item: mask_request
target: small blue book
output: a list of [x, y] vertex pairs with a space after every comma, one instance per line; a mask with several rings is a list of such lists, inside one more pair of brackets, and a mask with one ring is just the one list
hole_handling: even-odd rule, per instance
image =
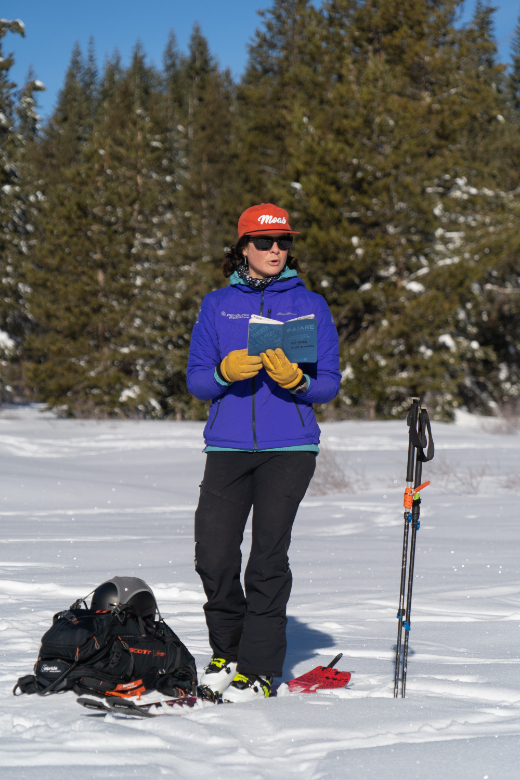
[[248, 338], [248, 356], [257, 356], [269, 349], [281, 348], [290, 362], [297, 363], [312, 363], [317, 362], [317, 321], [314, 315], [308, 315], [290, 320], [284, 323], [278, 320], [270, 319], [257, 315], [252, 315], [249, 321]]

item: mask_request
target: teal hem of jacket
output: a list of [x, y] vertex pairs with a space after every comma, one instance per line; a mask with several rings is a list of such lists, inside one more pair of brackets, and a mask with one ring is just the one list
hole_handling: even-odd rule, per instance
[[209, 445], [205, 447], [204, 452], [271, 452], [294, 451], [307, 451], [319, 454], [319, 446], [315, 444], [310, 444], [306, 445], [299, 445], [276, 448], [270, 448], [255, 450], [251, 449], [218, 447]]

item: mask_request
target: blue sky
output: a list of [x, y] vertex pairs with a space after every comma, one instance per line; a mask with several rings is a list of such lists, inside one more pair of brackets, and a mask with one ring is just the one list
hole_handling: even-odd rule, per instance
[[[193, 24], [199, 23], [212, 51], [223, 68], [229, 67], [235, 79], [243, 73], [247, 58], [247, 44], [260, 22], [257, 11], [270, 5], [269, 0], [154, 0], [12, 0], [0, 0], [0, 15], [5, 18], [20, 18], [26, 25], [26, 38], [8, 35], [4, 42], [5, 51], [14, 52], [16, 60], [12, 73], [15, 82], [22, 82], [31, 64], [37, 76], [47, 87], [46, 93], [40, 94], [40, 111], [45, 115], [52, 110], [76, 40], [86, 50], [90, 36], [94, 36], [99, 66], [117, 46], [126, 64], [137, 39], [141, 40], [150, 60], [159, 66], [170, 28], [174, 29], [180, 50], [186, 51]], [[520, 5], [518, 0], [497, 0], [496, 31], [502, 58], [508, 57], [511, 34], [516, 23]], [[470, 17], [476, 0], [467, 0], [464, 13], [465, 18]]]

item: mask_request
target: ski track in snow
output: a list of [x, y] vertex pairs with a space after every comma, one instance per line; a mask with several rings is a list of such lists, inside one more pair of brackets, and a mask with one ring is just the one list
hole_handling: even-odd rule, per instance
[[[322, 442], [365, 476], [368, 487], [357, 494], [307, 495], [296, 519], [290, 555], [294, 581], [289, 613], [285, 680], [344, 652], [339, 668], [355, 672], [347, 689], [218, 707], [202, 704], [182, 715], [140, 721], [82, 711], [71, 693], [45, 698], [10, 695], [17, 677], [31, 672], [42, 636], [55, 614], [114, 574], [144, 577], [154, 588], [162, 614], [193, 652], [200, 670], [210, 655], [202, 609], [204, 598], [193, 564], [193, 515], [204, 465], [201, 423], [60, 421], [31, 407], [0, 415], [0, 519], [3, 531], [0, 541], [0, 687], [3, 705], [0, 715], [0, 763], [2, 780], [44, 780], [114, 778], [171, 776], [183, 780], [262, 780], [344, 778], [492, 779], [516, 776], [520, 733], [520, 627], [519, 496], [501, 488], [501, 476], [520, 472], [520, 436], [495, 435], [475, 424], [433, 424], [437, 465], [444, 459], [454, 471], [488, 467], [476, 494], [462, 493], [425, 465], [423, 475], [433, 483], [424, 493], [416, 561], [406, 700], [393, 700], [393, 674], [402, 533], [402, 497], [408, 432], [404, 421], [324, 423]], [[251, 538], [247, 528], [244, 543], [244, 556]]]

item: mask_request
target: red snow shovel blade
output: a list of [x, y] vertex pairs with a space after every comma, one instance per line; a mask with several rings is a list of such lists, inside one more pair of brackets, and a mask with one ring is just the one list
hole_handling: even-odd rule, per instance
[[331, 669], [327, 667], [319, 666], [303, 675], [288, 682], [287, 684], [291, 692], [297, 692], [310, 693], [319, 689], [332, 689], [345, 687], [351, 679], [351, 672], [342, 672], [335, 669]]
[[292, 680], [287, 683], [290, 692], [294, 692], [311, 693], [319, 689], [332, 689], [345, 687], [351, 679], [351, 672], [341, 672], [334, 668], [335, 663], [341, 658], [342, 654], [340, 654], [326, 667], [320, 666]]

